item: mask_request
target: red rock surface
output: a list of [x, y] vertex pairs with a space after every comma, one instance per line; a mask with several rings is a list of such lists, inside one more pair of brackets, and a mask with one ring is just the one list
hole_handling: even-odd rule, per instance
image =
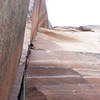
[[48, 17], [46, 6], [45, 0], [34, 0], [34, 4], [32, 14], [32, 29], [31, 40], [32, 42], [33, 38], [34, 40], [37, 34], [38, 29], [41, 25], [41, 27], [46, 27], [47, 28], [49, 26]]
[[[86, 52], [83, 48], [83, 51], [79, 52], [80, 51], [70, 51], [66, 49], [58, 44], [58, 41], [62, 43], [64, 43], [60, 41], [63, 41], [63, 38], [58, 38], [59, 35], [63, 35], [64, 37], [64, 41], [66, 44], [69, 43], [67, 36], [71, 36], [72, 33], [67, 34], [59, 32], [57, 33], [52, 33], [52, 29], [51, 32], [49, 29], [49, 33], [46, 34], [47, 31], [41, 31], [46, 33], [38, 33], [37, 38], [34, 42], [33, 40], [33, 42], [35, 46], [35, 50], [31, 50], [31, 53], [28, 59], [28, 64], [26, 76], [25, 80], [26, 88], [26, 100], [99, 100], [100, 98], [100, 63], [99, 58], [100, 60], [100, 54], [92, 52], [91, 49], [87, 48], [87, 50], [90, 52]], [[74, 45], [72, 47], [73, 49], [75, 46], [73, 41], [69, 42]], [[84, 42], [85, 44], [87, 40], [85, 38]], [[80, 49], [77, 46], [76, 50]], [[52, 37], [50, 34], [50, 33], [54, 35]], [[81, 38], [78, 37], [79, 41]], [[65, 40], [66, 37], [66, 42]], [[70, 49], [70, 44], [69, 47]]]
[[0, 0], [0, 100], [8, 100], [8, 98], [10, 94], [13, 83], [13, 81], [15, 77], [16, 71], [18, 67], [19, 62], [21, 54], [23, 42], [24, 37], [25, 25], [26, 18], [28, 7], [29, 0]]

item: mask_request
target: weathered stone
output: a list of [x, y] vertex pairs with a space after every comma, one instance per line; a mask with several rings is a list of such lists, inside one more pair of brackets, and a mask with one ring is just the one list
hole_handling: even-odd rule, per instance
[[33, 38], [35, 38], [37, 34], [38, 27], [44, 27], [48, 28], [49, 27], [48, 16], [46, 6], [45, 0], [34, 0], [34, 3], [32, 15], [32, 29], [31, 40], [32, 42]]
[[31, 50], [30, 56], [29, 57], [27, 61], [28, 61], [28, 66], [27, 68], [25, 80], [26, 100], [99, 100], [100, 98], [100, 70], [100, 60], [99, 62], [100, 56], [100, 50], [99, 46], [100, 44], [99, 39], [100, 35], [99, 32], [85, 32], [81, 31], [71, 32], [67, 29], [61, 28], [60, 27], [55, 29], [56, 28], [49, 29], [40, 27], [38, 30], [39, 31], [36, 37], [36, 41], [33, 41], [35, 48], [35, 50]]
[[25, 26], [26, 18], [28, 7], [29, 0], [0, 0], [0, 100], [8, 100], [9, 95], [12, 87], [14, 77], [16, 73], [16, 71], [19, 61], [21, 53], [23, 42]]

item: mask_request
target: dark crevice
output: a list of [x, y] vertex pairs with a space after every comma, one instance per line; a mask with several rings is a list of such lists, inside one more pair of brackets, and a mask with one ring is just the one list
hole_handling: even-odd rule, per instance
[[31, 53], [31, 49], [35, 49], [34, 44], [31, 43], [28, 47], [28, 52], [26, 58], [25, 68], [23, 74], [23, 76], [20, 89], [17, 100], [23, 100], [22, 97], [23, 99], [23, 94], [24, 84], [24, 80], [27, 69], [28, 65], [27, 60], [29, 56]]
[[26, 60], [25, 69], [23, 75], [23, 76], [20, 89], [17, 100], [23, 100], [22, 97], [23, 99], [22, 95], [23, 97], [23, 91], [24, 87], [23, 89], [24, 83], [24, 79], [27, 67], [27, 62]]

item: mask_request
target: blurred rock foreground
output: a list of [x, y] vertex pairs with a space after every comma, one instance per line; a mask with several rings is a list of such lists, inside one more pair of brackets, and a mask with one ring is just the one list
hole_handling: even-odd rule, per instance
[[14, 79], [15, 79], [16, 71], [18, 67], [19, 61], [21, 54], [23, 42], [24, 37], [24, 33], [26, 21], [27, 14], [29, 2], [29, 0], [0, 0], [0, 100], [8, 100], [9, 96], [11, 92], [12, 87]]

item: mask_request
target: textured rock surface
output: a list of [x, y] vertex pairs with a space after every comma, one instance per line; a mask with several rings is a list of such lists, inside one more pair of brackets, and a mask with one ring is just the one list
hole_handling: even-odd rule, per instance
[[17, 67], [18, 65], [21, 53], [23, 41], [24, 35], [25, 25], [27, 12], [29, 0], [0, 0], [0, 100], [8, 100], [9, 94], [12, 87], [13, 80], [15, 76]]
[[99, 62], [100, 56], [100, 51], [99, 44], [100, 46], [99, 38], [100, 36], [98, 32], [70, 32], [69, 30], [57, 29], [52, 29], [40, 28], [37, 37], [37, 39], [33, 42], [35, 46], [35, 50], [32, 50], [28, 59], [28, 65], [26, 77], [25, 83], [26, 81], [26, 100], [99, 100], [100, 98], [100, 60]]
[[45, 0], [34, 0], [34, 3], [32, 15], [32, 31], [31, 40], [36, 37], [38, 28], [38, 27], [42, 26], [40, 27], [48, 27], [49, 26], [48, 23], [49, 25], [48, 20], [48, 14], [47, 13]]
[[16, 76], [14, 79], [13, 89], [12, 87], [10, 95], [9, 98], [9, 100], [17, 100], [19, 95], [20, 95], [20, 91], [21, 85], [23, 78], [25, 68], [26, 64], [27, 55], [28, 51], [28, 46], [30, 43], [31, 28], [31, 23], [27, 22], [29, 21], [29, 19], [26, 23], [25, 33], [24, 38], [23, 48], [21, 57], [19, 65], [17, 69]]
[[[100, 33], [98, 32], [90, 32], [86, 31], [86, 32], [81, 31], [77, 31], [77, 30], [73, 28], [72, 29], [68, 28], [70, 29], [58, 28], [49, 29], [43, 28], [39, 28], [39, 35], [37, 37], [38, 40], [38, 37], [45, 38], [45, 40], [48, 40], [53, 42], [57, 45], [61, 47], [59, 48], [63, 48], [65, 50], [70, 51], [87, 52], [96, 53], [100, 53]], [[42, 45], [38, 43], [38, 46], [39, 44], [41, 48], [44, 45]], [[39, 39], [38, 42], [41, 41], [42, 44], [42, 40]], [[45, 48], [46, 50], [46, 47]]]

